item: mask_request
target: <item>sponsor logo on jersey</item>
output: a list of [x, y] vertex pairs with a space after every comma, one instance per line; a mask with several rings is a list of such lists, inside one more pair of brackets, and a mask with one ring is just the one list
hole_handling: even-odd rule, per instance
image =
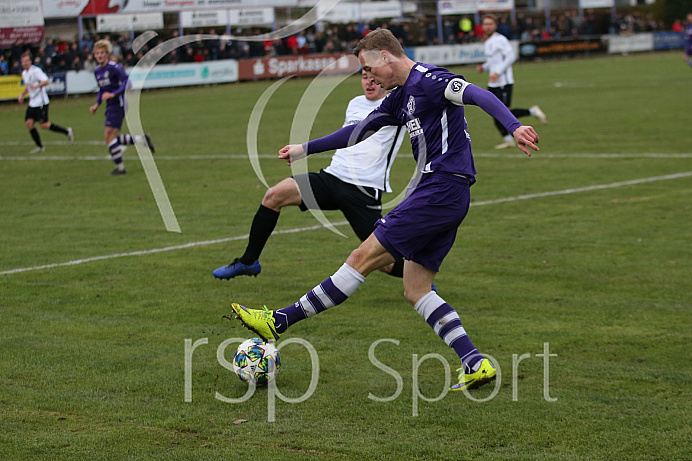
[[408, 121], [406, 124], [407, 129], [409, 133], [410, 138], [413, 138], [423, 133], [423, 132], [419, 117]]

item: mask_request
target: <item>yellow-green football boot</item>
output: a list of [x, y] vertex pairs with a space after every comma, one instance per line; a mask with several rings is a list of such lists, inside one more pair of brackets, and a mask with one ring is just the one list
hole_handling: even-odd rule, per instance
[[240, 319], [244, 326], [257, 334], [265, 341], [278, 340], [280, 335], [276, 330], [273, 312], [265, 307], [261, 310], [257, 309], [250, 309], [236, 303], [232, 303], [231, 306], [237, 318]]
[[496, 379], [496, 371], [493, 365], [487, 358], [482, 359], [478, 370], [472, 373], [465, 373], [465, 367], [464, 365], [456, 371], [460, 372], [458, 376], [459, 382], [451, 386], [450, 390], [455, 391], [459, 391], [463, 389], [475, 389], [487, 383]]

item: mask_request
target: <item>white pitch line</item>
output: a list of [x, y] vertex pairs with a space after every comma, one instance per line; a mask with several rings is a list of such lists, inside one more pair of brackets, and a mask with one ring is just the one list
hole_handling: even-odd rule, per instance
[[[104, 153], [103, 155], [89, 156], [54, 156], [38, 155], [26, 156], [0, 156], [0, 161], [4, 160], [9, 161], [72, 161], [96, 161], [111, 160], [109, 155]], [[237, 160], [248, 159], [248, 155], [236, 154], [218, 155], [191, 155], [169, 156], [154, 155], [154, 160], [202, 160], [225, 159]], [[258, 158], [277, 159], [277, 155], [262, 154]]]
[[[642, 153], [608, 154], [582, 153], [578, 154], [537, 154], [535, 158], [600, 158], [604, 159], [631, 158], [692, 158], [692, 153]], [[0, 161], [97, 161], [110, 160], [110, 156], [105, 153], [102, 155], [89, 155], [85, 156], [67, 155], [60, 156], [42, 155], [8, 156], [4, 156], [0, 155]], [[247, 154], [211, 154], [207, 155], [154, 155], [155, 160], [211, 160], [220, 159], [241, 160], [249, 158]], [[482, 158], [510, 158], [523, 159], [527, 156], [523, 154], [495, 153], [476, 153], [473, 157]], [[265, 159], [276, 159], [278, 155], [270, 154], [261, 154], [257, 157]], [[405, 153], [403, 157], [411, 157], [411, 153]]]
[[[59, 263], [30, 267], [14, 269], [0, 272], [0, 276], [30, 271], [82, 264], [90, 262], [130, 256], [138, 256], [189, 248], [246, 239], [250, 236], [246, 234], [241, 236], [196, 242], [161, 248], [100, 256]], [[651, 177], [613, 183], [539, 193], [471, 203], [471, 206], [481, 206], [521, 200], [578, 193], [640, 184], [657, 181], [677, 179], [692, 176], [692, 171], [667, 175]], [[307, 227], [275, 231], [275, 234], [297, 233], [307, 231], [321, 229], [323, 225], [316, 225]], [[336, 226], [346, 225], [347, 221], [332, 223]]]
[[[101, 145], [105, 146], [105, 140], [95, 141], [80, 141], [78, 140], [73, 143], [69, 141], [43, 141], [44, 146], [47, 145]], [[0, 146], [21, 146], [19, 145], [35, 146], [35, 143], [28, 141], [0, 141]]]
[[[189, 243], [185, 244], [149, 250], [145, 250], [100, 256], [59, 263], [9, 270], [0, 272], [0, 275], [4, 275], [36, 270], [75, 265], [96, 261], [111, 259], [122, 257], [144, 255], [170, 251], [208, 245], [238, 240], [242, 240], [246, 239], [250, 236], [246, 233], [245, 235], [233, 237]], [[323, 225], [316, 225], [314, 226], [275, 231], [274, 234], [280, 234], [295, 233], [313, 230], [321, 229]], [[335, 225], [343, 225], [349, 223], [346, 221], [335, 223]]]
[[675, 179], [692, 176], [692, 171], [673, 174], [639, 179], [600, 185], [589, 186], [578, 188], [524, 195], [493, 200], [472, 203], [472, 205], [479, 206], [522, 200], [545, 197], [570, 194], [589, 191], [606, 189], [639, 184], [663, 180]]

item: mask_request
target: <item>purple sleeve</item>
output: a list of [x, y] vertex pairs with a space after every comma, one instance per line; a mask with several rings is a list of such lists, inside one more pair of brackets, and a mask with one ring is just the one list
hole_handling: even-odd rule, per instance
[[354, 130], [358, 124], [354, 124], [342, 128], [331, 134], [303, 144], [304, 149], [307, 155], [333, 150], [349, 146], [356, 143], [349, 144], [349, 141]]
[[511, 134], [522, 125], [504, 104], [494, 95], [488, 91], [474, 85], [468, 85], [464, 91], [463, 96], [463, 104], [470, 104], [478, 106], [501, 123]]
[[101, 104], [102, 100], [102, 88], [99, 88], [96, 100], [96, 103]]
[[366, 139], [383, 127], [391, 125], [400, 125], [399, 121], [386, 113], [380, 111], [381, 107], [372, 112], [364, 119], [358, 123], [344, 127], [329, 135], [303, 144], [303, 147], [307, 155], [352, 146]]
[[121, 84], [121, 85], [117, 90], [113, 91], [114, 96], [115, 95], [120, 95], [126, 90], [128, 82], [128, 76], [124, 69], [122, 67], [118, 66], [118, 74]]

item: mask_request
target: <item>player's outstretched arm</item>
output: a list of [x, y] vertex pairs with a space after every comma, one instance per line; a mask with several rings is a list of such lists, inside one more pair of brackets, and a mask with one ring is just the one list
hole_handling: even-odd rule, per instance
[[514, 137], [517, 142], [519, 148], [529, 156], [531, 155], [529, 148], [538, 151], [538, 136], [533, 127], [522, 125], [506, 106], [494, 95], [488, 91], [469, 83], [461, 78], [453, 78], [446, 87], [444, 95], [447, 100], [457, 105], [472, 104], [478, 106], [501, 123]]
[[292, 162], [306, 157], [307, 156], [303, 145], [299, 144], [295, 144], [293, 145], [287, 145], [280, 149], [278, 156], [281, 160], [282, 159], [286, 160], [289, 166], [293, 163]]
[[531, 156], [530, 148], [536, 151], [540, 151], [537, 145], [539, 138], [534, 128], [530, 126], [526, 126], [522, 125], [514, 131], [513, 135], [515, 139], [520, 150], [521, 150], [529, 156]]

